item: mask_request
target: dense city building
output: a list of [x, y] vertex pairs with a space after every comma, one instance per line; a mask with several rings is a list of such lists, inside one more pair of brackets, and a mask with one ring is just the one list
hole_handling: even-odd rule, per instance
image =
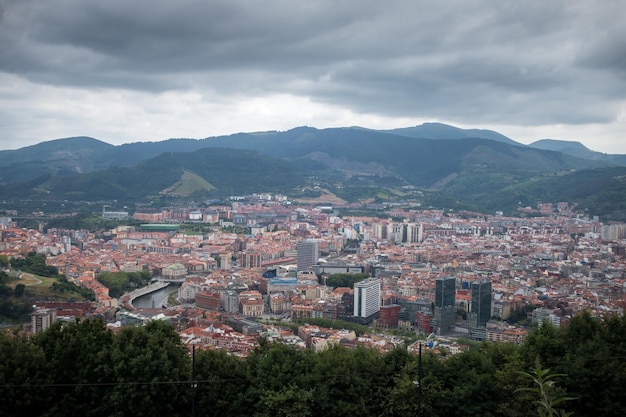
[[377, 278], [369, 278], [354, 284], [354, 317], [366, 322], [370, 321], [379, 313], [381, 305], [381, 281]]
[[317, 262], [319, 255], [319, 243], [315, 240], [309, 239], [306, 239], [299, 241], [296, 248], [297, 254], [296, 262], [298, 271], [306, 271], [312, 268]]
[[487, 323], [491, 318], [492, 308], [492, 283], [488, 281], [471, 282], [471, 299], [470, 322], [470, 338], [478, 340], [482, 340], [486, 339], [486, 327]]
[[456, 320], [456, 278], [450, 277], [436, 278], [435, 285], [434, 317], [431, 323], [436, 330], [438, 334], [448, 334], [453, 330]]
[[57, 318], [56, 309], [51, 308], [47, 309], [39, 309], [32, 313], [31, 318], [32, 324], [31, 322], [33, 334], [39, 333], [49, 328], [52, 324]]
[[[202, 207], [168, 209], [135, 215], [150, 224], [117, 227], [98, 235], [85, 230], [49, 229], [45, 231], [20, 228], [8, 218], [0, 223], [0, 253], [10, 258], [26, 257], [30, 252], [45, 255], [47, 264], [56, 267], [72, 283], [90, 290], [96, 295], [91, 308], [56, 306], [57, 317], [63, 320], [84, 316], [101, 316], [111, 325], [141, 324], [156, 318], [175, 322], [186, 341], [201, 340], [242, 355], [255, 345], [225, 323], [237, 323], [238, 328], [251, 329], [238, 319], [258, 317], [281, 319], [331, 318], [370, 324], [379, 329], [401, 329], [438, 337], [521, 343], [530, 323], [562, 325], [582, 309], [596, 316], [622, 313], [626, 300], [626, 244], [623, 224], [606, 224], [567, 211], [568, 204], [538, 206], [543, 217], [520, 218], [476, 213], [421, 209], [409, 203], [373, 204], [366, 207], [377, 211], [377, 216], [335, 216], [333, 208], [290, 205], [266, 196], [243, 196], [225, 204]], [[148, 273], [155, 282], [114, 298], [97, 278], [101, 272]], [[349, 275], [363, 272], [375, 277], [340, 288], [327, 288], [326, 279], [333, 274]], [[212, 231], [204, 234], [182, 232], [184, 223], [210, 224]], [[31, 318], [32, 331], [38, 331], [52, 320], [36, 313]], [[317, 350], [327, 346], [330, 340], [322, 331], [312, 344]], [[380, 218], [381, 209], [386, 211], [390, 218]], [[154, 308], [137, 308], [132, 303], [143, 300], [137, 304]], [[507, 320], [527, 327], [510, 326]], [[452, 342], [449, 349], [459, 349]]]

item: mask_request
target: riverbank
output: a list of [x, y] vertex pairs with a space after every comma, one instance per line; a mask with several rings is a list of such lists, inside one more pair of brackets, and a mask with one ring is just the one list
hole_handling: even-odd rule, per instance
[[137, 308], [132, 304], [135, 300], [143, 296], [160, 291], [169, 286], [171, 284], [164, 282], [157, 282], [148, 285], [148, 286], [140, 288], [129, 293], [123, 295], [120, 299], [120, 305], [131, 312]]

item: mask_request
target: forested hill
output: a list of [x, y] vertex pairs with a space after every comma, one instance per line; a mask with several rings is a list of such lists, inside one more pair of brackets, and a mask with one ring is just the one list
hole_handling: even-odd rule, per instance
[[96, 200], [111, 199], [129, 201], [138, 201], [163, 195], [205, 197], [213, 192], [222, 196], [238, 193], [250, 193], [269, 189], [277, 192], [291, 190], [299, 184], [306, 183], [306, 174], [303, 169], [292, 163], [263, 155], [253, 151], [216, 148], [206, 148], [190, 153], [165, 153], [131, 167], [111, 168], [101, 171], [77, 175], [53, 176], [44, 176], [24, 182], [13, 183], [0, 189], [0, 197], [7, 199], [25, 197], [36, 199], [52, 198], [74, 200]]
[[[0, 153], [0, 199], [38, 201], [122, 201], [129, 206], [139, 203], [148, 203], [169, 197], [196, 201], [257, 192], [283, 193], [291, 197], [319, 197], [324, 192], [336, 201], [359, 202], [409, 200], [431, 207], [489, 212], [498, 211], [514, 214], [520, 205], [534, 207], [539, 203], [567, 201], [580, 208], [584, 205], [595, 210], [588, 213], [612, 220], [626, 220], [622, 199], [608, 198], [604, 204], [595, 204], [606, 196], [615, 196], [615, 181], [595, 182], [594, 195], [578, 197], [575, 175], [585, 171], [592, 176], [605, 175], [616, 166], [616, 160], [582, 158], [565, 153], [521, 145], [495, 132], [479, 130], [464, 130], [440, 124], [426, 124], [418, 127], [383, 131], [354, 128], [317, 129], [302, 127], [283, 132], [245, 133], [199, 140], [181, 139], [112, 146], [91, 138], [73, 138], [47, 142], [20, 150]], [[545, 178], [562, 177], [559, 193], [546, 191], [554, 189]], [[546, 183], [545, 190], [532, 186]], [[621, 177], [618, 173], [606, 179]], [[528, 193], [519, 196], [521, 189]]]
[[[57, 322], [49, 329], [33, 337], [5, 332], [0, 333], [0, 394], [0, 414], [4, 416], [157, 416], [189, 416], [194, 412], [198, 416], [288, 416], [335, 417], [353, 415], [368, 416], [418, 416], [419, 357], [399, 346], [384, 355], [366, 348], [347, 349], [338, 345], [317, 353], [262, 340], [259, 347], [247, 358], [232, 357], [219, 350], [196, 351], [194, 371], [189, 350], [183, 346], [173, 326], [156, 320], [143, 327], [125, 327], [114, 333], [96, 319], [64, 324]], [[554, 403], [556, 411], [563, 408], [577, 416], [609, 417], [626, 415], [626, 376], [622, 361], [626, 354], [626, 318], [613, 316], [598, 320], [583, 312], [561, 330], [547, 324], [531, 333], [523, 345], [484, 343], [471, 346], [467, 351], [454, 356], [425, 348], [422, 357], [421, 414], [425, 416], [540, 416], [541, 398], [536, 388], [545, 388], [548, 401], [566, 396], [573, 399]], [[543, 386], [532, 379], [539, 372]]]
[[[326, 154], [333, 158], [365, 163], [392, 164], [398, 159], [402, 160], [419, 152], [425, 147], [438, 146], [433, 143], [440, 140], [450, 141], [445, 146], [451, 153], [467, 139], [482, 139], [488, 141], [485, 146], [490, 147], [490, 143], [502, 144], [520, 148], [529, 148], [495, 131], [476, 129], [462, 129], [439, 123], [426, 123], [419, 126], [389, 130], [374, 130], [358, 128], [342, 128], [320, 129], [301, 127], [282, 132], [276, 131], [245, 133], [199, 139], [172, 139], [156, 142], [136, 142], [114, 146], [93, 138], [81, 137], [52, 140], [16, 150], [0, 151], [0, 183], [6, 184], [19, 180], [30, 179], [48, 174], [87, 173], [113, 167], [127, 167], [168, 152], [187, 153], [210, 147], [255, 150], [269, 156], [281, 158], [309, 158], [312, 153]], [[574, 168], [599, 166], [603, 163], [572, 162]], [[530, 155], [546, 155], [534, 148]]]

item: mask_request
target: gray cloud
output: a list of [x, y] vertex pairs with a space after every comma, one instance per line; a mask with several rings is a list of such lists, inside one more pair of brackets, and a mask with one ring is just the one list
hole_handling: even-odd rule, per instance
[[228, 0], [167, 2], [158, 0], [87, 2], [80, 0], [0, 0], [0, 71], [40, 85], [90, 90], [113, 89], [159, 95], [169, 91], [194, 92], [213, 101], [219, 95], [260, 96], [271, 94], [293, 95], [367, 114], [387, 117], [444, 120], [489, 128], [490, 124], [524, 126], [603, 123], [619, 120], [626, 94], [626, 26], [622, 25], [626, 2], [607, 0], [590, 3], [563, 0], [545, 1], [400, 1], [272, 1]]

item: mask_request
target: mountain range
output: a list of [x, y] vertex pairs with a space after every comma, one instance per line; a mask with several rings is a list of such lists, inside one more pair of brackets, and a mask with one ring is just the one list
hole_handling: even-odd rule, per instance
[[[116, 200], [132, 203], [165, 198], [193, 198], [216, 197], [255, 192], [281, 192], [294, 197], [333, 195], [347, 202], [404, 199], [414, 199], [425, 205], [444, 205], [453, 209], [467, 209], [513, 211], [521, 205], [533, 206], [540, 202], [572, 201], [607, 218], [618, 219], [626, 209], [622, 194], [622, 176], [626, 177], [626, 155], [609, 155], [592, 151], [577, 142], [544, 139], [526, 146], [494, 131], [475, 129], [462, 129], [438, 123], [427, 123], [419, 126], [388, 130], [374, 130], [355, 127], [320, 129], [301, 127], [285, 131], [244, 133], [201, 139], [171, 139], [159, 142], [138, 142], [115, 146], [93, 138], [77, 137], [48, 141], [16, 150], [0, 151], [0, 198], [6, 200], [18, 199], [87, 201]], [[594, 178], [594, 185], [585, 192], [580, 191], [585, 178]], [[598, 204], [599, 195], [612, 196], [610, 204]]]

